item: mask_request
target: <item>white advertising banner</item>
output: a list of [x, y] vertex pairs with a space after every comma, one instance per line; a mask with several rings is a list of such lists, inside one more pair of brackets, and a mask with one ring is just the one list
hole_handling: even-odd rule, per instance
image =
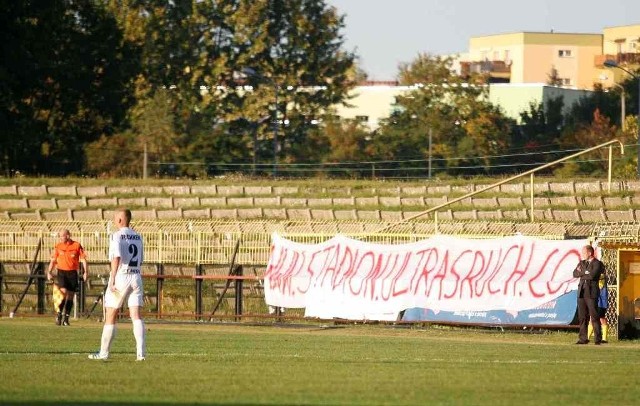
[[339, 235], [323, 243], [313, 245], [296, 243], [274, 234], [269, 261], [265, 275], [265, 300], [268, 305], [290, 308], [305, 308], [305, 317], [329, 318], [395, 320], [399, 312], [405, 309], [417, 307], [439, 311], [486, 311], [495, 310], [518, 311], [535, 308], [577, 288], [577, 279], [573, 278], [572, 273], [580, 259], [581, 248], [589, 242], [585, 240], [544, 240], [521, 236], [483, 240], [438, 236], [410, 244], [388, 245], [367, 243]]

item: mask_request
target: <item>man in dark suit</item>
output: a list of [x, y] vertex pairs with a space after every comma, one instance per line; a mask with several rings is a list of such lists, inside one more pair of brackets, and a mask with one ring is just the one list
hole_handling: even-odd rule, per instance
[[605, 268], [603, 263], [594, 257], [594, 250], [592, 246], [588, 245], [583, 247], [582, 252], [582, 259], [578, 264], [573, 272], [573, 276], [580, 279], [578, 287], [578, 301], [579, 339], [575, 344], [588, 344], [588, 335], [589, 319], [593, 325], [595, 341], [595, 345], [600, 345], [602, 341], [602, 337], [601, 326], [596, 306], [599, 295], [599, 287], [598, 282], [601, 275], [605, 273]]

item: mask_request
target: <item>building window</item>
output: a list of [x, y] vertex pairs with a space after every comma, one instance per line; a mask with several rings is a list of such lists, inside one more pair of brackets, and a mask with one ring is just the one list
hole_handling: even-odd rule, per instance
[[562, 58], [563, 57], [571, 57], [572, 55], [572, 51], [570, 50], [559, 50], [558, 52], [558, 56]]
[[569, 78], [562, 78], [560, 79], [561, 81], [563, 86], [570, 86], [571, 84], [571, 79]]

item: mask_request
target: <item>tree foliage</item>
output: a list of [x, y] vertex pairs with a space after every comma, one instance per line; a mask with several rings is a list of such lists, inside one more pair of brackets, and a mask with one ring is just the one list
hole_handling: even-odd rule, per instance
[[[144, 75], [138, 86], [141, 101], [137, 109], [147, 108], [144, 102], [160, 89], [169, 89], [175, 104], [175, 132], [181, 135], [179, 154], [182, 160], [226, 162], [271, 161], [276, 150], [282, 162], [308, 161], [309, 155], [299, 153], [310, 149], [304, 146], [312, 141], [309, 136], [313, 126], [332, 105], [343, 100], [349, 87], [348, 73], [352, 68], [354, 56], [343, 50], [343, 42], [340, 32], [344, 24], [342, 17], [320, 0], [273, 1], [224, 0], [213, 2], [189, 1], [162, 2], [147, 0], [131, 2], [130, 7], [137, 6], [137, 14], [147, 16], [139, 22], [144, 27], [134, 31], [145, 38], [142, 62]], [[250, 68], [254, 75], [237, 75], [245, 68]], [[275, 135], [279, 135], [278, 146], [273, 148]]]
[[[2, 114], [0, 121], [8, 135], [0, 141], [2, 169], [31, 172], [80, 171], [108, 172], [106, 158], [112, 155], [111, 165], [122, 167], [125, 157], [145, 144], [153, 150], [150, 155], [156, 160], [176, 159], [203, 162], [218, 160], [232, 162], [274, 159], [266, 145], [272, 142], [274, 121], [279, 123], [281, 161], [293, 162], [306, 160], [315, 124], [330, 112], [330, 106], [341, 102], [352, 84], [354, 54], [344, 50], [341, 32], [345, 20], [322, 0], [215, 0], [93, 0], [81, 2], [62, 0], [54, 2], [9, 1], [2, 15], [3, 55], [0, 65]], [[233, 73], [250, 66], [260, 77], [245, 78], [240, 84]], [[95, 154], [90, 148], [119, 148], [129, 148], [119, 154]], [[253, 150], [264, 153], [254, 158]], [[161, 132], [151, 126], [163, 125]], [[82, 158], [86, 146], [87, 160]], [[275, 91], [280, 99], [276, 106]]]
[[0, 32], [3, 39], [2, 54], [0, 58], [0, 125], [5, 133], [0, 139], [0, 168], [7, 174], [13, 171], [60, 174], [82, 170], [84, 144], [105, 135], [112, 134], [125, 117], [127, 109], [133, 102], [130, 81], [136, 72], [135, 58], [137, 50], [122, 37], [114, 19], [98, 2], [62, 0], [46, 2], [26, 1], [5, 2], [0, 20]]
[[519, 146], [525, 146], [528, 151], [533, 151], [557, 146], [559, 138], [565, 125], [565, 118], [562, 113], [564, 105], [564, 101], [563, 97], [557, 97], [547, 101], [546, 105], [531, 103], [529, 110], [524, 111], [520, 114], [521, 118], [520, 136], [516, 138], [515, 144]]
[[[353, 164], [365, 162], [373, 169], [352, 169], [358, 177], [375, 168], [376, 176], [424, 176], [429, 159], [436, 171], [453, 175], [489, 174], [513, 171], [558, 157], [557, 149], [586, 147], [607, 137], [620, 137], [633, 144], [636, 133], [620, 131], [620, 92], [598, 89], [567, 112], [562, 99], [549, 100], [522, 113], [520, 126], [487, 101], [487, 87], [482, 84], [483, 77], [460, 78], [451, 71], [452, 60], [423, 53], [399, 67], [398, 80], [411, 91], [397, 97], [393, 112], [373, 134], [359, 123], [334, 119], [335, 105], [347, 102], [348, 91], [367, 74], [357, 67], [355, 54], [344, 49], [344, 18], [324, 0], [61, 0], [46, 2], [26, 0], [3, 3], [0, 31], [4, 40], [0, 57], [0, 169], [6, 176], [14, 172], [49, 174], [85, 173], [108, 176], [141, 176], [144, 150], [148, 151], [150, 173], [199, 176], [216, 174], [239, 165], [255, 164], [256, 173], [276, 173], [276, 161], [282, 168], [312, 164], [331, 166], [338, 162]], [[637, 80], [624, 81], [628, 120], [637, 109]], [[557, 82], [557, 70], [550, 71], [549, 82]], [[587, 167], [577, 169], [602, 170], [601, 166]]]
[[486, 87], [468, 83], [451, 71], [451, 60], [421, 53], [412, 63], [400, 65], [400, 82], [414, 88], [404, 96], [398, 97], [395, 111], [374, 137], [373, 148], [378, 159], [397, 160], [413, 160], [407, 164], [407, 173], [423, 171], [424, 165], [416, 167], [416, 162], [427, 159], [429, 154], [429, 134], [431, 134], [431, 155], [435, 168], [445, 170], [451, 174], [482, 172], [491, 172], [491, 168], [496, 156], [509, 147], [509, 134], [512, 123], [495, 107], [486, 101]]
[[[174, 129], [174, 115], [175, 105], [167, 90], [155, 92], [151, 99], [146, 101], [144, 109], [136, 109], [140, 114], [132, 118], [131, 129], [109, 136], [103, 136], [98, 140], [89, 144], [85, 147], [87, 159], [86, 169], [89, 173], [104, 176], [138, 176], [143, 174], [143, 154], [146, 149], [150, 161], [163, 162], [172, 162], [179, 159], [179, 150], [180, 140]], [[163, 172], [164, 168], [156, 166], [152, 168], [152, 172], [159, 174]], [[111, 146], [109, 140], [113, 141]]]

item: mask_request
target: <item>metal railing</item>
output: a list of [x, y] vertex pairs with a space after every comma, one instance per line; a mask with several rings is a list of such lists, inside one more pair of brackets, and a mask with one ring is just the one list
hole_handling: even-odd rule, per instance
[[[246, 222], [209, 220], [187, 221], [169, 221], [171, 222], [145, 221], [134, 223], [133, 227], [143, 236], [145, 247], [145, 262], [163, 264], [228, 264], [237, 241], [241, 241], [238, 254], [238, 264], [264, 266], [268, 261], [272, 234], [276, 232], [285, 237], [297, 242], [313, 244], [323, 242], [338, 234], [369, 242], [388, 244], [413, 242], [441, 233], [463, 236], [470, 238], [492, 238], [519, 233], [544, 238], [563, 238], [567, 225], [562, 223], [548, 223], [543, 227], [535, 227], [527, 223], [515, 223], [491, 221], [442, 223], [438, 231], [431, 222], [414, 222], [402, 228], [387, 232], [376, 231], [381, 224], [393, 225], [393, 222], [369, 221], [342, 222], [337, 220], [317, 221], [260, 221]], [[31, 259], [38, 242], [42, 238], [42, 249], [36, 259], [41, 262], [48, 262], [51, 250], [58, 241], [58, 231], [64, 228], [71, 229], [72, 237], [83, 245], [90, 263], [107, 263], [110, 232], [114, 229], [109, 222], [56, 222], [35, 221], [18, 223], [0, 223], [7, 228], [4, 232], [0, 226], [0, 262], [26, 262]]]
[[[219, 299], [220, 285], [233, 283], [234, 312], [228, 306], [215, 317], [269, 317], [262, 293], [262, 278], [269, 256], [273, 232], [300, 243], [312, 244], [324, 242], [339, 233], [364, 241], [385, 244], [395, 244], [415, 242], [436, 234], [432, 222], [414, 222], [401, 229], [386, 233], [370, 232], [379, 227], [380, 221], [264, 221], [244, 222], [211, 220], [183, 221], [142, 221], [133, 225], [143, 237], [145, 245], [145, 261], [143, 276], [148, 281], [146, 296], [152, 300], [144, 306], [145, 313], [159, 318], [170, 317], [187, 317], [206, 318], [212, 303], [212, 295]], [[33, 285], [28, 293], [27, 313], [47, 314], [51, 303], [44, 273], [52, 247], [56, 244], [58, 231], [63, 228], [72, 229], [72, 238], [80, 242], [88, 253], [90, 282], [78, 301], [78, 311], [83, 314], [87, 299], [98, 299], [105, 283], [104, 278], [108, 271], [107, 257], [110, 232], [114, 229], [109, 222], [65, 222], [24, 221], [0, 223], [7, 231], [0, 231], [0, 313], [15, 305], [17, 294], [32, 277], [24, 266], [32, 259], [38, 261], [40, 272], [33, 277]], [[537, 227], [527, 223], [485, 222], [445, 223], [441, 226], [447, 233], [478, 239], [512, 235], [519, 230], [525, 234], [549, 238], [561, 239], [568, 225], [559, 223]], [[171, 304], [169, 290], [179, 289], [182, 298], [191, 298], [179, 315], [179, 305]], [[232, 275], [225, 271], [231, 262], [245, 267], [246, 273]], [[302, 317], [300, 312], [287, 311], [287, 317]], [[43, 248], [34, 254], [40, 241]]]
[[566, 161], [602, 148], [608, 147], [608, 191], [611, 192], [612, 172], [613, 150], [613, 144], [619, 144], [621, 149], [621, 154], [624, 154], [624, 144], [620, 141], [615, 139], [584, 150], [543, 165], [522, 173], [484, 187], [479, 190], [471, 192], [442, 204], [433, 207], [378, 230], [380, 233], [385, 232], [394, 227], [431, 213], [434, 213], [434, 222], [436, 230], [438, 229], [438, 210], [472, 197], [479, 194], [496, 188], [502, 185], [530, 175], [530, 220], [533, 224], [534, 220], [534, 174], [540, 171]]

